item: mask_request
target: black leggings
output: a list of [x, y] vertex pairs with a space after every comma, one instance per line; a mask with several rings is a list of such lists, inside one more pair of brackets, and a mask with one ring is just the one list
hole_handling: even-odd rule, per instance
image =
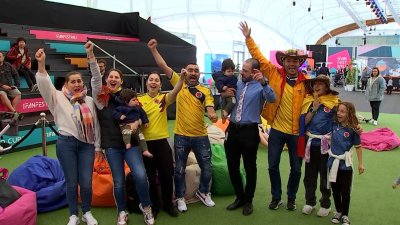
[[372, 110], [372, 119], [376, 121], [378, 120], [379, 114], [379, 110], [381, 102], [382, 101], [370, 101], [370, 105]]
[[342, 217], [344, 215], [348, 216], [349, 213], [350, 197], [351, 188], [353, 175], [353, 171], [351, 170], [339, 170], [337, 176], [336, 182], [335, 183], [331, 182], [332, 191], [335, 205], [336, 209], [337, 212], [342, 213]]

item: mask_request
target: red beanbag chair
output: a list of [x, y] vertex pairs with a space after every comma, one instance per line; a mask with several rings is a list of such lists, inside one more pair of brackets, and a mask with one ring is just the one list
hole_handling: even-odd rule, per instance
[[4, 208], [2, 213], [0, 211], [0, 224], [4, 225], [8, 224], [29, 225], [36, 225], [37, 209], [36, 196], [36, 192], [31, 191], [17, 186], [13, 186], [14, 189], [18, 191], [21, 195], [21, 197], [10, 205]]

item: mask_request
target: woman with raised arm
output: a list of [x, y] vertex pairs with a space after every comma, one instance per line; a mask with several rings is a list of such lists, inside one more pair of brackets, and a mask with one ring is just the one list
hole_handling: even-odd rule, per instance
[[34, 56], [38, 62], [38, 71], [36, 75], [37, 84], [40, 93], [46, 102], [50, 111], [54, 117], [55, 122], [58, 128], [59, 134], [56, 145], [56, 154], [64, 173], [67, 187], [66, 193], [70, 214], [68, 225], [75, 225], [80, 223], [78, 216], [78, 184], [80, 187], [80, 194], [82, 201], [82, 220], [89, 225], [97, 225], [98, 223], [91, 213], [92, 187], [92, 178], [95, 150], [100, 152], [100, 127], [97, 118], [95, 105], [93, 99], [87, 95], [87, 90], [83, 83], [82, 76], [79, 72], [73, 71], [67, 74], [61, 91], [56, 90], [45, 68], [45, 54], [44, 49], [39, 49]]
[[[158, 213], [160, 207], [163, 206], [163, 210], [173, 217], [177, 217], [178, 213], [173, 204], [173, 175], [174, 171], [173, 164], [172, 150], [168, 141], [169, 137], [167, 119], [167, 107], [174, 102], [178, 93], [181, 89], [186, 75], [186, 70], [182, 70], [180, 79], [178, 75], [171, 73], [165, 75], [174, 87], [172, 91], [168, 93], [161, 93], [160, 91], [162, 86], [160, 73], [155, 71], [150, 73], [147, 79], [146, 85], [147, 89], [147, 93], [138, 98], [149, 119], [149, 127], [143, 129], [143, 133], [147, 142], [148, 148], [153, 156], [152, 158], [144, 158], [145, 165], [149, 180], [151, 197], [153, 204], [153, 213]], [[157, 46], [157, 42], [154, 38], [148, 42], [148, 46], [152, 54], [158, 55]], [[160, 182], [161, 190], [161, 198], [159, 197], [158, 190], [157, 174]], [[162, 204], [159, 203], [158, 199], [162, 199]]]
[[[122, 87], [123, 79], [123, 75], [121, 71], [117, 69], [111, 69], [106, 77], [106, 85], [102, 87], [102, 77], [93, 52], [93, 44], [89, 41], [85, 46], [92, 75], [91, 86], [92, 84], [92, 95], [98, 110], [99, 123], [101, 128], [101, 146], [105, 151], [106, 157], [111, 169], [114, 186], [114, 195], [118, 212], [118, 225], [127, 225], [128, 214], [126, 212], [125, 179], [124, 163], [126, 162], [130, 169], [135, 182], [136, 189], [139, 196], [140, 204], [139, 206], [144, 215], [144, 221], [149, 225], [154, 224], [154, 218], [152, 213], [147, 176], [142, 157], [142, 153], [138, 146], [138, 144], [133, 138], [131, 141], [131, 148], [126, 149], [120, 129], [119, 125], [113, 118], [113, 112], [116, 107], [125, 104], [119, 97]], [[135, 132], [139, 125], [139, 121], [135, 121], [131, 126], [132, 131]]]

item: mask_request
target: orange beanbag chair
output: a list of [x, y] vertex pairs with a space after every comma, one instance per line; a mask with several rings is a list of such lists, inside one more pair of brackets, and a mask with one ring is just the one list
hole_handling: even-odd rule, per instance
[[[93, 174], [92, 181], [92, 206], [100, 206], [105, 207], [110, 206], [115, 206], [115, 202], [113, 194], [113, 181], [112, 177], [111, 170], [107, 161], [101, 157], [101, 155], [96, 154], [94, 162]], [[131, 171], [128, 166], [125, 162], [125, 176]], [[79, 197], [79, 203], [81, 201], [80, 195]], [[78, 194], [79, 195], [79, 191]]]

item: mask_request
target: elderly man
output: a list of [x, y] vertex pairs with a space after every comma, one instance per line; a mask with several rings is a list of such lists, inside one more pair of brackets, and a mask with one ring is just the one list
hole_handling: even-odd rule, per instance
[[272, 200], [269, 205], [269, 209], [278, 209], [282, 203], [281, 198], [282, 193], [280, 172], [279, 167], [281, 155], [285, 143], [288, 148], [291, 169], [287, 186], [287, 209], [291, 211], [296, 209], [295, 201], [301, 176], [301, 168], [303, 152], [297, 152], [297, 146], [299, 131], [299, 120], [303, 101], [306, 95], [306, 89], [303, 81], [307, 79], [299, 70], [299, 68], [307, 58], [307, 54], [302, 54], [300, 50], [289, 50], [284, 52], [278, 51], [276, 55], [277, 62], [284, 68], [280, 68], [274, 65], [263, 56], [251, 36], [251, 30], [246, 22], [240, 22], [240, 28], [246, 39], [246, 44], [252, 57], [258, 60], [261, 64], [260, 69], [263, 74], [268, 78], [270, 84], [276, 95], [276, 102], [267, 104], [262, 111], [262, 115], [271, 125], [271, 129], [268, 144], [268, 154], [269, 172], [271, 187]]
[[[1, 102], [10, 112], [14, 112], [17, 113], [16, 109], [21, 99], [21, 93], [17, 88], [19, 85], [19, 78], [18, 73], [9, 62], [4, 62], [4, 57], [3, 53], [0, 52], [0, 98]], [[12, 78], [14, 78], [14, 86], [12, 83]]]

